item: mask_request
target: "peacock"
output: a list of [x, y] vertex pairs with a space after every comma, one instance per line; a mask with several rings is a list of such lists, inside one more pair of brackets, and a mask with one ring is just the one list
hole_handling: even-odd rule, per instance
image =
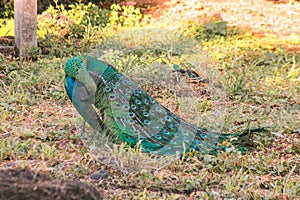
[[68, 96], [77, 110], [86, 122], [96, 131], [109, 137], [113, 143], [120, 143], [122, 142], [131, 147], [140, 145], [142, 152], [159, 155], [181, 155], [186, 152], [194, 151], [198, 151], [203, 154], [214, 154], [219, 150], [224, 148], [223, 141], [233, 137], [238, 138], [233, 143], [240, 151], [246, 148], [241, 145], [244, 137], [251, 131], [246, 131], [242, 133], [229, 134], [210, 132], [193, 124], [189, 123], [172, 112], [167, 108], [159, 103], [142, 89], [111, 65], [96, 58], [88, 55], [70, 58], [65, 65], [66, 80], [65, 81], [65, 88]]

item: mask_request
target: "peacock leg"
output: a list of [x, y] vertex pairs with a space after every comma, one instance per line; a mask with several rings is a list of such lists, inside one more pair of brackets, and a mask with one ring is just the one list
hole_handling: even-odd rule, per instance
[[80, 133], [80, 137], [83, 137], [83, 135], [85, 131], [86, 122], [83, 118], [83, 120]]

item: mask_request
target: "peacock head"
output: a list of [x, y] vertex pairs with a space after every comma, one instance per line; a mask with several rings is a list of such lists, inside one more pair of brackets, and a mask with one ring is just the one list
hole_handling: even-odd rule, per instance
[[94, 97], [97, 90], [97, 86], [94, 80], [89, 73], [87, 69], [87, 61], [84, 57], [78, 56], [79, 57], [74, 57], [68, 60], [65, 65], [65, 70], [66, 76], [71, 78], [75, 80], [76, 81], [78, 81], [85, 86], [89, 95], [89, 98]]

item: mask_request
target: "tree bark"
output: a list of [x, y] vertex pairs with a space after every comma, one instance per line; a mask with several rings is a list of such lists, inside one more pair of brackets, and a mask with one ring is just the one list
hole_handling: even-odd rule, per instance
[[14, 11], [15, 33], [15, 42], [17, 53], [21, 58], [26, 58], [26, 52], [28, 48], [38, 47], [37, 46], [37, 0], [14, 0]]

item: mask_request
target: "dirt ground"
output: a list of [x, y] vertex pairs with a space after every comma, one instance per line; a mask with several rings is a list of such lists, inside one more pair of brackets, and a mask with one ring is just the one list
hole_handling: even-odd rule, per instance
[[200, 22], [205, 20], [210, 17], [217, 17], [227, 22], [229, 26], [235, 26], [243, 28], [250, 28], [254, 33], [258, 33], [264, 36], [264, 35], [273, 34], [279, 37], [298, 35], [300, 34], [300, 2], [289, 3], [289, 1], [285, 1], [275, 0], [271, 1], [261, 0], [214, 0], [210, 1], [198, 0], [164, 0], [160, 1], [156, 0], [137, 0], [137, 5], [146, 4], [152, 5], [150, 8], [141, 9], [147, 14], [151, 14], [155, 20], [159, 20], [169, 24], [172, 26], [180, 25], [179, 21], [186, 20], [198, 21]]

